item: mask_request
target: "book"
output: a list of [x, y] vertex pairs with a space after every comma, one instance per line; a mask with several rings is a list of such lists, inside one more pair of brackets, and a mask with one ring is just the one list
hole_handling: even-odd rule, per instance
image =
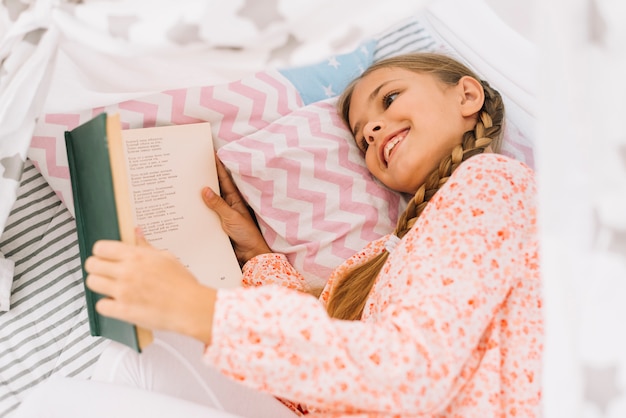
[[[201, 187], [208, 186], [219, 193], [219, 187], [210, 124], [202, 123], [122, 130], [119, 115], [102, 114], [66, 133], [65, 137], [83, 278], [87, 277], [84, 267], [85, 260], [91, 255], [94, 243], [100, 239], [115, 240], [135, 244], [135, 227], [140, 226], [147, 241], [156, 248], [170, 251], [187, 267], [202, 284], [217, 288], [230, 288], [240, 286], [242, 274], [229, 238], [222, 228], [219, 216], [204, 205], [201, 195]], [[108, 338], [127, 345], [139, 352], [152, 341], [152, 333], [128, 323], [101, 315], [95, 310], [95, 304], [102, 297], [85, 286], [86, 300], [91, 334]]]

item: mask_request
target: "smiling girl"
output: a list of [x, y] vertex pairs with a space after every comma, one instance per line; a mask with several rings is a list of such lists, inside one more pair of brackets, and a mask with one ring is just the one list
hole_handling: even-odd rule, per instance
[[[393, 233], [370, 244], [335, 270], [318, 299], [310, 294], [305, 282], [283, 255], [271, 252], [222, 164], [217, 164], [224, 198], [205, 188], [203, 195], [207, 206], [218, 213], [243, 265], [245, 288], [224, 291], [202, 287], [176, 259], [146, 245], [130, 247], [118, 242], [98, 241], [86, 266], [90, 289], [108, 296], [97, 304], [98, 312], [152, 329], [171, 331], [195, 338], [202, 343], [204, 365], [186, 372], [167, 357], [193, 362], [194, 353], [172, 352], [176, 345], [148, 347], [141, 356], [112, 342], [98, 364], [112, 382], [138, 386], [208, 405], [216, 404], [191, 395], [200, 387], [220, 388], [223, 383], [208, 374], [218, 372], [272, 399], [279, 397], [291, 410], [258, 399], [248, 414], [237, 408], [237, 402], [223, 409], [244, 416], [281, 416], [306, 413], [318, 417], [532, 417], [540, 415], [540, 371], [543, 334], [534, 179], [532, 171], [520, 162], [487, 151], [498, 150], [504, 119], [503, 103], [499, 94], [458, 61], [439, 54], [411, 54], [378, 62], [352, 83], [340, 99], [340, 110], [357, 143], [372, 174], [389, 188], [413, 196]], [[42, 409], [52, 417], [54, 408], [42, 406], [63, 398], [64, 383], [41, 391], [28, 408]], [[155, 395], [145, 406], [151, 416], [172, 416], [183, 410]], [[214, 410], [200, 406], [199, 416], [223, 416]], [[97, 390], [103, 399], [125, 389]], [[244, 403], [248, 392], [241, 388], [238, 404]], [[104, 403], [100, 412], [106, 416], [109, 405]]]

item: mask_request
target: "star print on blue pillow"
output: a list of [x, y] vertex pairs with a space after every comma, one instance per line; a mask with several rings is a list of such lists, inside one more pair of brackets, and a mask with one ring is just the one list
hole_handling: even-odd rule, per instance
[[280, 70], [281, 74], [287, 78], [297, 89], [305, 105], [330, 98], [339, 95], [352, 80], [360, 75], [373, 61], [373, 54], [376, 42], [372, 40], [363, 43], [353, 51], [345, 54], [333, 56], [324, 61], [311, 65]]

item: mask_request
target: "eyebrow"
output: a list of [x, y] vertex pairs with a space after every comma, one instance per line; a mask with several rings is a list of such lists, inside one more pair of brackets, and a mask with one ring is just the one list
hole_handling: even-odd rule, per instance
[[[388, 80], [382, 83], [376, 88], [371, 93], [368, 98], [368, 102], [372, 102], [376, 97], [384, 86], [396, 80], [397, 79], [391, 79], [393, 80]], [[361, 122], [357, 122], [352, 132], [352, 136], [356, 137], [357, 131], [358, 133], [361, 127]]]

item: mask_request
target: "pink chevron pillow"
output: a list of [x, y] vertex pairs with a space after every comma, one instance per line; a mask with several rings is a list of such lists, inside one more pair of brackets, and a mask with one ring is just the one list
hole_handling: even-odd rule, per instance
[[219, 148], [229, 142], [237, 140], [262, 128], [303, 105], [302, 99], [291, 82], [276, 70], [267, 70], [227, 84], [211, 86], [201, 86], [165, 91], [102, 107], [64, 114], [46, 114], [41, 117], [36, 125], [28, 155], [55, 192], [66, 205], [70, 213], [74, 214], [64, 136], [64, 131], [72, 129], [102, 112], [119, 113], [123, 128], [136, 128], [207, 121], [211, 122], [215, 147]]
[[368, 243], [392, 231], [406, 203], [400, 194], [391, 191], [377, 182], [370, 174], [351, 135], [336, 113], [336, 98], [311, 104], [294, 111], [252, 134], [223, 146], [218, 152], [218, 156], [231, 171], [234, 180], [257, 216], [263, 234], [273, 251], [286, 254], [291, 263], [301, 272], [312, 286], [324, 285], [332, 269]]

